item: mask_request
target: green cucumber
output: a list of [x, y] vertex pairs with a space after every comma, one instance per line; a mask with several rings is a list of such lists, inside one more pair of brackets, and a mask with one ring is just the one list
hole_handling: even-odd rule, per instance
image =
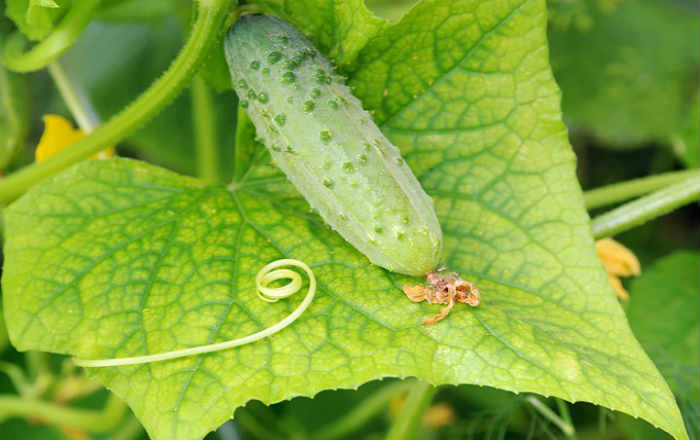
[[442, 248], [442, 232], [431, 200], [402, 158], [398, 149], [388, 141], [327, 59], [315, 49], [309, 41], [289, 24], [274, 17], [259, 15], [248, 15], [239, 19], [228, 33], [225, 42], [226, 55], [236, 93], [276, 164], [326, 222], [373, 263], [395, 272], [419, 276], [434, 270], [440, 261]]

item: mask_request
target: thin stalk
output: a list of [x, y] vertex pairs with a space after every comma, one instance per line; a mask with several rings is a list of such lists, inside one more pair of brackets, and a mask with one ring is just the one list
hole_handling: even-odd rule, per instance
[[234, 423], [230, 419], [229, 421], [220, 426], [217, 430], [217, 434], [221, 440], [238, 440], [240, 437]]
[[132, 440], [136, 438], [141, 436], [144, 431], [144, 429], [140, 422], [133, 415], [129, 417], [128, 421], [121, 426], [118, 431], [114, 433], [111, 437], [112, 440]]
[[24, 372], [18, 365], [8, 362], [0, 361], [0, 372], [1, 372], [8, 376], [12, 384], [20, 395], [24, 395], [28, 393], [32, 387], [32, 385], [25, 376]]
[[0, 395], [0, 421], [13, 417], [28, 417], [37, 418], [46, 423], [62, 426], [67, 426], [95, 433], [101, 433], [108, 432], [116, 428], [126, 412], [126, 406], [118, 399], [111, 394], [103, 410], [96, 411], [60, 406], [46, 401], [35, 399], [26, 399], [12, 395]]
[[572, 425], [561, 418], [539, 399], [534, 396], [529, 396], [524, 399], [527, 402], [545, 418], [555, 425], [569, 438], [575, 434], [575, 431]]
[[401, 381], [385, 386], [371, 395], [360, 403], [343, 417], [324, 426], [316, 433], [310, 437], [320, 440], [332, 440], [346, 436], [361, 428], [370, 420], [377, 416], [380, 412], [386, 408], [393, 398], [406, 392], [416, 385], [414, 381]]
[[250, 120], [245, 110], [239, 103], [237, 113], [235, 140], [233, 182], [240, 182], [243, 178], [250, 167], [255, 150], [255, 143], [253, 139], [255, 136], [255, 129]]
[[44, 161], [35, 163], [0, 181], [0, 203], [8, 203], [16, 198], [32, 185], [94, 154], [108, 146], [114, 145], [139, 128], [154, 116], [178, 94], [187, 83], [197, 68], [205, 58], [220, 32], [224, 21], [234, 0], [199, 0], [200, 10], [190, 35], [186, 44], [165, 73], [127, 107], [81, 140]]
[[244, 407], [242, 407], [235, 411], [234, 421], [249, 433], [253, 435], [256, 438], [266, 440], [282, 439], [284, 437], [278, 433], [271, 430], [263, 423], [258, 420], [251, 414], [249, 410]]
[[593, 209], [625, 201], [665, 187], [683, 180], [691, 176], [697, 175], [697, 170], [684, 170], [659, 174], [647, 177], [635, 179], [598, 188], [584, 192], [584, 196], [585, 204], [587, 209]]
[[59, 61], [55, 61], [48, 66], [48, 70], [61, 95], [69, 110], [75, 119], [79, 127], [87, 133], [92, 131], [101, 123], [91, 102], [82, 88], [69, 78]]
[[386, 437], [387, 440], [411, 440], [415, 435], [416, 431], [420, 425], [422, 418], [426, 410], [429, 406], [436, 392], [436, 388], [429, 384], [421, 381], [414, 384], [407, 397], [403, 407], [394, 421]]
[[599, 239], [615, 235], [628, 230], [667, 213], [679, 207], [700, 199], [700, 172], [695, 170], [695, 175], [676, 183], [607, 212], [593, 219], [591, 223], [594, 237]]
[[42, 375], [53, 375], [51, 369], [49, 362], [50, 362], [48, 353], [39, 351], [32, 350], [25, 353], [25, 359], [30, 376], [34, 379]]
[[73, 3], [70, 9], [49, 36], [24, 53], [25, 39], [18, 31], [11, 35], [3, 49], [3, 63], [11, 70], [18, 72], [28, 72], [37, 70], [46, 66], [56, 59], [71, 46], [82, 33], [89, 23], [94, 12], [100, 4], [100, 0], [81, 0]]
[[555, 399], [561, 419], [569, 426], [572, 428], [572, 432], [566, 435], [567, 439], [572, 440], [576, 440], [576, 435], [575, 428], [572, 421], [568, 405], [566, 402], [561, 399]]
[[196, 150], [198, 175], [201, 179], [210, 184], [220, 183], [221, 178], [219, 165], [220, 161], [217, 138], [216, 116], [212, 99], [212, 95], [204, 79], [199, 75], [194, 78], [191, 88], [193, 125], [195, 145]]

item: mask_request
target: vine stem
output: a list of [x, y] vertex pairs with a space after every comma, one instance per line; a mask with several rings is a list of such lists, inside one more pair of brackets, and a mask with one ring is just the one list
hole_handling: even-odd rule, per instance
[[430, 404], [436, 392], [436, 388], [425, 382], [420, 381], [415, 383], [409, 392], [403, 407], [394, 421], [386, 437], [386, 440], [409, 440], [413, 438], [421, 422], [423, 415]]
[[574, 425], [572, 421], [568, 405], [563, 399], [555, 399], [559, 412], [561, 418], [567, 425], [571, 427], [571, 432], [567, 435], [567, 439], [572, 440], [576, 440], [577, 438]]
[[43, 400], [23, 398], [11, 395], [0, 395], [0, 421], [14, 416], [35, 417], [47, 423], [64, 426], [68, 426], [96, 433], [108, 432], [116, 428], [126, 412], [126, 405], [113, 395], [109, 397], [103, 409], [98, 411], [79, 409], [61, 406]]
[[79, 127], [84, 131], [88, 133], [94, 130], [100, 123], [99, 117], [83, 89], [75, 84], [68, 76], [58, 60], [50, 64], [48, 68], [50, 74], [68, 108], [75, 119]]
[[569, 439], [575, 434], [575, 431], [572, 425], [564, 420], [555, 413], [537, 397], [533, 396], [529, 396], [524, 399], [544, 417], [559, 428]]
[[285, 437], [274, 430], [268, 425], [260, 421], [245, 407], [241, 407], [236, 410], [233, 421], [257, 438], [272, 440], [282, 439]]
[[49, 36], [26, 52], [23, 52], [26, 41], [19, 31], [11, 35], [3, 49], [3, 63], [11, 70], [18, 72], [30, 72], [43, 68], [55, 60], [73, 44], [90, 22], [93, 13], [100, 4], [100, 0], [82, 0], [73, 3], [69, 11]]
[[198, 176], [207, 183], [212, 184], [220, 183], [221, 178], [219, 170], [219, 166], [220, 160], [217, 147], [217, 140], [216, 117], [212, 100], [212, 94], [204, 79], [198, 74], [193, 80], [191, 88], [193, 128], [197, 159]]
[[30, 186], [51, 175], [72, 165], [109, 146], [114, 145], [139, 128], [153, 117], [179, 93], [205, 58], [217, 38], [234, 0], [199, 0], [199, 12], [187, 42], [165, 73], [127, 107], [81, 140], [44, 161], [33, 164], [7, 177], [0, 182], [0, 203], [7, 203], [15, 199]]
[[628, 200], [648, 193], [678, 182], [697, 174], [697, 170], [686, 170], [660, 174], [609, 185], [584, 192], [584, 198], [586, 207], [588, 210]]
[[607, 212], [593, 219], [591, 225], [595, 239], [599, 239], [615, 235], [633, 228], [691, 202], [700, 199], [700, 171], [695, 170], [694, 175], [676, 183]]
[[324, 426], [316, 433], [311, 437], [318, 440], [333, 440], [344, 437], [359, 429], [375, 416], [388, 405], [393, 398], [406, 392], [416, 385], [414, 381], [399, 381], [383, 387], [368, 397], [341, 418]]

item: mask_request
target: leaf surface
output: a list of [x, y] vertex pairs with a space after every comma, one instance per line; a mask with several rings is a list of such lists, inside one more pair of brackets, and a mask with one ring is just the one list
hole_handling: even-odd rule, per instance
[[353, 388], [374, 378], [417, 376], [436, 384], [469, 383], [588, 401], [640, 416], [682, 439], [686, 437], [680, 415], [667, 385], [635, 340], [595, 253], [566, 131], [560, 119], [559, 94], [548, 65], [545, 1], [424, 1], [395, 25], [387, 26], [364, 46], [348, 69], [355, 91], [393, 142], [397, 144], [435, 203], [445, 236], [445, 263], [480, 287], [484, 300], [478, 308], [457, 307], [444, 322], [426, 328], [420, 324], [440, 307], [408, 302], [400, 287], [422, 281], [393, 274], [374, 266], [326, 227], [261, 151], [231, 192], [128, 159], [82, 163], [31, 190], [8, 209], [6, 255], [3, 283], [10, 336], [16, 347], [70, 353], [85, 358], [118, 357], [164, 351], [231, 339], [257, 331], [281, 319], [299, 303], [300, 297], [269, 305], [257, 299], [253, 280], [258, 269], [276, 258], [297, 258], [312, 266], [320, 288], [310, 308], [289, 328], [263, 341], [227, 351], [147, 365], [90, 370], [92, 374], [127, 401], [154, 439], [197, 439], [229, 418], [234, 408], [251, 399], [273, 402], [334, 388]]

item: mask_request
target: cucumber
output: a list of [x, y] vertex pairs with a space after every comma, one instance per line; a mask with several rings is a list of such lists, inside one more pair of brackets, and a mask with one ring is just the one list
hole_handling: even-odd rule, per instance
[[277, 18], [260, 15], [248, 15], [239, 19], [227, 34], [225, 42], [226, 56], [236, 93], [276, 164], [326, 222], [373, 263], [395, 272], [417, 276], [426, 275], [440, 263], [442, 247], [442, 233], [432, 202], [401, 156], [397, 148], [388, 141], [327, 59], [301, 34], [289, 24]]

